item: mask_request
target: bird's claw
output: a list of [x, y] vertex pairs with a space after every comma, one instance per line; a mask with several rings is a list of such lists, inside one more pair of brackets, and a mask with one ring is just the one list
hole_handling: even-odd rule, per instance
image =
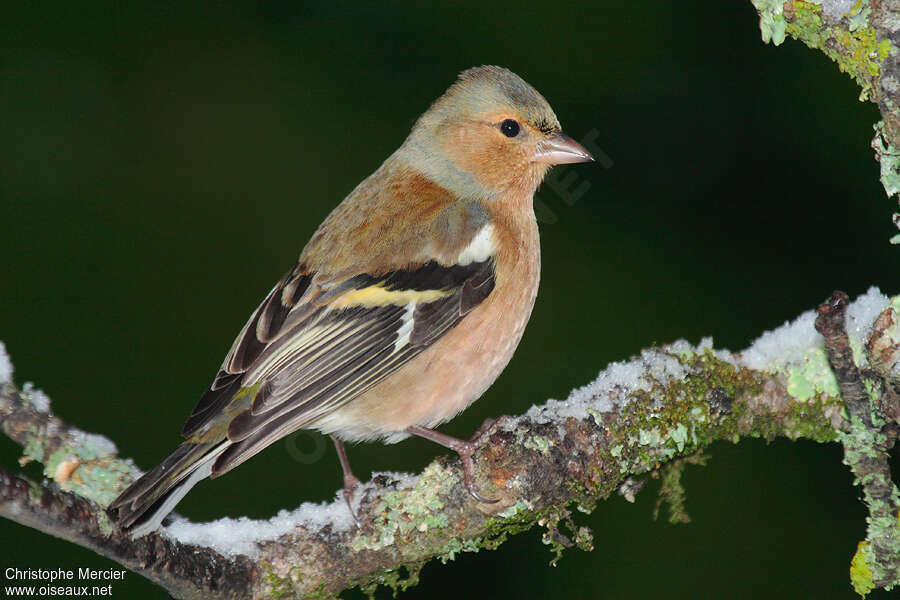
[[474, 463], [472, 455], [477, 447], [477, 445], [471, 442], [468, 442], [472, 447], [462, 450], [457, 450], [463, 464], [464, 480], [465, 487], [470, 495], [477, 501], [482, 503], [491, 504], [498, 502], [500, 498], [488, 498], [484, 496], [476, 489], [474, 479]]
[[351, 473], [349, 476], [345, 474], [344, 479], [344, 486], [342, 494], [347, 505], [349, 511], [358, 529], [362, 526], [357, 514], [353, 507], [353, 500], [357, 489], [360, 484], [360, 480]]
[[455, 449], [459, 455], [463, 463], [464, 481], [467, 491], [473, 498], [479, 502], [487, 504], [493, 504], [498, 502], [500, 498], [488, 498], [484, 496], [475, 488], [474, 475], [474, 463], [472, 456], [474, 453], [490, 435], [498, 424], [502, 421], [508, 418], [505, 414], [499, 417], [486, 419], [467, 442], [463, 442]]

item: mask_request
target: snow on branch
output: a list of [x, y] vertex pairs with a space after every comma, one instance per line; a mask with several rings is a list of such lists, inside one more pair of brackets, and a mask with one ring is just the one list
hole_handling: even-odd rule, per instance
[[[372, 589], [381, 583], [401, 590], [415, 582], [419, 568], [431, 558], [452, 559], [458, 552], [497, 547], [509, 535], [537, 526], [546, 528], [545, 541], [555, 547], [592, 548], [591, 531], [573, 524], [567, 508], [574, 504], [587, 511], [616, 491], [631, 499], [649, 472], [665, 468], [673, 514], [678, 512], [680, 463], [715, 440], [779, 436], [845, 443], [846, 460], [857, 475], [881, 473], [879, 489], [863, 488], [870, 503], [870, 533], [853, 564], [857, 574], [884, 588], [896, 583], [896, 574], [882, 562], [896, 556], [884, 545], [891, 528], [883, 516], [897, 513], [896, 489], [884, 469], [886, 462], [854, 463], [854, 452], [885, 453], [899, 431], [895, 364], [900, 346], [900, 299], [890, 300], [874, 288], [851, 305], [838, 302], [844, 320], [831, 320], [824, 339], [815, 329], [816, 313], [811, 311], [761, 338], [740, 354], [714, 349], [708, 338], [695, 347], [683, 341], [646, 350], [630, 361], [610, 364], [591, 384], [573, 391], [565, 401], [551, 400], [517, 417], [504, 417], [495, 425], [475, 458], [480, 489], [500, 501], [493, 505], [477, 503], [465, 492], [459, 460], [441, 457], [417, 475], [378, 473], [358, 492], [360, 527], [354, 525], [339, 494], [331, 504], [306, 504], [263, 521], [241, 518], [196, 525], [180, 518], [158, 532], [133, 541], [116, 529], [101, 510], [138, 472], [130, 460], [117, 458], [113, 442], [71, 427], [52, 414], [48, 398], [28, 384], [19, 389], [11, 383], [11, 365], [0, 373], [0, 429], [24, 448], [24, 459], [42, 462], [46, 479], [38, 484], [0, 469], [0, 515], [94, 550], [164, 586], [176, 598], [260, 598], [281, 593], [287, 596], [334, 595], [351, 586]], [[869, 395], [848, 413], [840, 393], [864, 374]], [[828, 362], [837, 348], [843, 362], [837, 380]], [[10, 364], [0, 346], [0, 366]]]

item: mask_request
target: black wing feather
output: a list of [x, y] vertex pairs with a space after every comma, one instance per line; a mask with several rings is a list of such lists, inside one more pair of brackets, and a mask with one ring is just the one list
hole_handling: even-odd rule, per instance
[[268, 343], [278, 334], [288, 314], [309, 287], [312, 277], [302, 272], [302, 266], [297, 264], [271, 291], [252, 315], [242, 331], [210, 388], [202, 395], [193, 409], [182, 429], [181, 436], [188, 438], [196, 433], [209, 422], [209, 418], [221, 413], [242, 386], [243, 374], [266, 348]]
[[[188, 437], [217, 418], [240, 389], [258, 385], [254, 400], [228, 423], [228, 438], [233, 444], [214, 462], [213, 477], [226, 472], [290, 431], [308, 425], [373, 387], [439, 339], [492, 293], [494, 285], [494, 261], [490, 258], [482, 262], [450, 266], [431, 261], [414, 268], [398, 270], [378, 276], [359, 275], [328, 289], [318, 290], [317, 299], [339, 300], [343, 295], [370, 288], [399, 294], [397, 303], [368, 305], [364, 303], [336, 308], [326, 302], [310, 309], [307, 299], [312, 275], [288, 274], [254, 313], [232, 350], [214, 384], [196, 406], [183, 430]], [[298, 319], [291, 311], [303, 311]], [[418, 292], [437, 292], [423, 297]], [[404, 324], [408, 335], [402, 335]]]

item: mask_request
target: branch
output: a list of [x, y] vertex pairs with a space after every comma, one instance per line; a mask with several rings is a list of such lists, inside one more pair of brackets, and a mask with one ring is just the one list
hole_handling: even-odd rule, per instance
[[[695, 348], [684, 342], [643, 351], [640, 357], [608, 367], [592, 384], [573, 392], [566, 401], [551, 401], [515, 418], [506, 417], [493, 427], [476, 458], [480, 489], [501, 501], [491, 505], [474, 502], [465, 491], [458, 459], [439, 458], [417, 476], [377, 475], [363, 487], [358, 512], [362, 527], [353, 527], [341, 499], [327, 506], [307, 505], [266, 522], [227, 519], [202, 526], [181, 521], [133, 542], [107, 521], [102, 509], [136, 473], [130, 461], [117, 459], [113, 443], [70, 427], [51, 414], [48, 399], [32, 389], [3, 384], [0, 390], [0, 428], [24, 448], [25, 459], [42, 462], [46, 479], [40, 485], [0, 470], [0, 515], [93, 550], [155, 581], [179, 598], [240, 598], [332, 596], [351, 586], [371, 591], [381, 583], [401, 590], [416, 582], [419, 568], [431, 558], [451, 559], [459, 552], [498, 547], [509, 535], [537, 526], [546, 528], [545, 541], [560, 552], [567, 546], [591, 549], [591, 531], [573, 524], [568, 508], [573, 504], [586, 511], [616, 491], [632, 500], [646, 476], [666, 467], [664, 495], [672, 505], [672, 519], [683, 520], [678, 475], [684, 460], [715, 441], [754, 437], [843, 441], [847, 461], [862, 485], [869, 510], [869, 535], [854, 560], [854, 585], [889, 587], [897, 583], [896, 530], [897, 494], [886, 470], [886, 450], [897, 436], [898, 382], [889, 375], [900, 352], [899, 300], [891, 302], [874, 289], [847, 309], [845, 298], [819, 313], [826, 340], [814, 332], [812, 311], [762, 338], [741, 354], [712, 350], [710, 340]], [[861, 332], [877, 324], [868, 341], [846, 336], [845, 319]], [[865, 344], [869, 354], [853, 361], [850, 349]], [[856, 401], [845, 409], [840, 392]], [[829, 369], [826, 350], [839, 377]]]
[[256, 567], [247, 557], [226, 557], [208, 548], [185, 545], [166, 537], [155, 535], [133, 541], [116, 529], [102, 510], [137, 472], [130, 461], [121, 461], [115, 457], [115, 445], [101, 436], [87, 434], [64, 423], [49, 412], [49, 401], [41, 393], [28, 389], [22, 391], [7, 383], [0, 386], [0, 426], [5, 434], [25, 448], [21, 464], [35, 460], [44, 464], [47, 478], [38, 484], [0, 468], [0, 515], [13, 521], [74, 543], [107, 557], [165, 587], [173, 596], [181, 598], [247, 598], [250, 593], [249, 583], [257, 576]]
[[839, 383], [850, 420], [849, 427], [840, 432], [840, 439], [844, 447], [844, 461], [855, 475], [855, 483], [862, 487], [865, 503], [869, 510], [867, 537], [859, 546], [851, 564], [851, 579], [857, 592], [864, 596], [877, 586], [889, 589], [900, 582], [900, 526], [899, 522], [900, 495], [891, 478], [888, 450], [892, 447], [898, 434], [896, 380], [889, 374], [896, 363], [898, 345], [890, 339], [896, 320], [896, 313], [887, 309], [877, 319], [867, 345], [868, 359], [875, 366], [865, 382], [853, 359], [851, 342], [844, 326], [848, 299], [842, 292], [835, 292], [829, 302], [819, 307], [815, 327], [824, 337], [826, 351]]
[[[900, 0], [862, 0], [850, 3], [836, 0], [803, 1], [797, 0], [751, 0], [760, 17], [761, 35], [763, 42], [780, 45], [788, 35], [823, 53], [837, 63], [841, 71], [849, 74], [860, 86], [860, 101], [870, 100], [878, 105], [883, 120], [876, 124], [872, 147], [881, 168], [880, 180], [888, 196], [900, 195], [900, 18]], [[900, 229], [900, 213], [894, 213], [894, 224]], [[899, 234], [890, 240], [895, 244], [900, 243]]]

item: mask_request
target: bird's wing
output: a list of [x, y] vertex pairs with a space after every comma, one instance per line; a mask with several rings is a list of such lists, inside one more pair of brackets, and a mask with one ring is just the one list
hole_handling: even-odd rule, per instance
[[446, 266], [434, 261], [378, 275], [356, 275], [337, 283], [321, 284], [299, 264], [273, 289], [251, 317], [234, 344], [214, 382], [198, 402], [184, 426], [182, 435], [202, 438], [204, 430], [222, 423], [223, 414], [232, 418], [226, 434], [233, 445], [218, 459], [212, 476], [222, 474], [286, 434], [333, 411], [374, 386], [438, 340], [487, 297], [494, 288], [494, 260], [490, 258], [465, 265]]

